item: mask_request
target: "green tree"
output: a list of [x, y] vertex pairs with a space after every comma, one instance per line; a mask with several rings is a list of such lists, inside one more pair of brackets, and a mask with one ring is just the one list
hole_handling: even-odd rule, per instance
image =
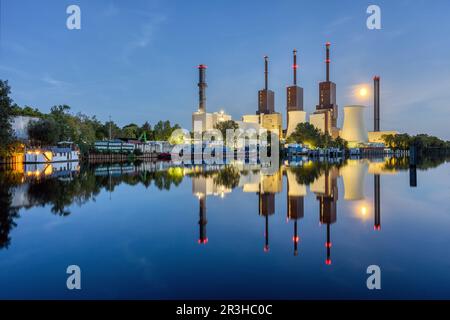
[[167, 141], [171, 135], [174, 130], [182, 128], [177, 124], [173, 126], [171, 126], [170, 121], [166, 120], [168, 121], [159, 121], [154, 127], [154, 139], [157, 141]]
[[0, 80], [0, 157], [4, 157], [8, 155], [10, 146], [14, 140], [12, 131], [11, 122], [13, 114], [12, 103], [12, 99], [9, 97], [10, 93], [10, 88], [7, 81]]
[[122, 135], [122, 131], [118, 125], [113, 121], [109, 121], [104, 124], [102, 130], [101, 128], [101, 132], [105, 134], [105, 137], [109, 139], [109, 136], [111, 130], [111, 139], [114, 139], [119, 137]]
[[38, 121], [31, 122], [28, 126], [28, 134], [33, 144], [48, 145], [54, 145], [59, 141], [58, 138], [60, 135], [60, 131], [59, 133], [60, 128], [56, 122], [52, 119], [41, 119]]
[[[231, 120], [227, 120], [225, 121], [221, 121], [217, 123], [214, 127], [216, 129], [220, 131], [222, 135], [224, 141], [226, 141], [226, 134], [227, 130], [236, 130], [240, 127], [239, 126], [235, 121]], [[236, 142], [237, 141], [233, 142], [236, 143]]]
[[29, 106], [26, 106], [22, 108], [16, 104], [14, 104], [13, 107], [13, 115], [16, 116], [25, 116], [36, 117], [40, 118], [44, 116], [45, 115], [36, 108], [33, 108]]
[[316, 128], [316, 127], [309, 123], [301, 123], [297, 125], [297, 126], [294, 132], [288, 137], [287, 142], [294, 142], [307, 145], [311, 147], [320, 147], [323, 143], [320, 130]]
[[148, 121], [146, 121], [139, 129], [139, 137], [144, 134], [147, 140], [153, 140], [153, 133], [152, 128]]
[[53, 106], [49, 115], [56, 123], [59, 128], [59, 136], [57, 137], [57, 141], [63, 141], [74, 140], [76, 125], [74, 119], [74, 117], [69, 114], [70, 108], [68, 105], [60, 105], [56, 106]]
[[136, 139], [138, 138], [138, 131], [139, 129], [137, 125], [133, 123], [127, 125], [122, 128], [122, 136], [123, 138]]

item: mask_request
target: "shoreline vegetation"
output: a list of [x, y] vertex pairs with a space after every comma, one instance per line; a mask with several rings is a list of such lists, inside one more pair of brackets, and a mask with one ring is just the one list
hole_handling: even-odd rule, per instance
[[156, 122], [153, 126], [147, 121], [140, 125], [131, 123], [121, 127], [113, 121], [102, 122], [94, 116], [89, 116], [82, 113], [72, 113], [69, 105], [57, 105], [52, 107], [49, 113], [45, 113], [36, 108], [28, 106], [21, 107], [13, 102], [10, 97], [11, 89], [7, 81], [0, 81], [0, 159], [13, 156], [24, 147], [24, 143], [15, 138], [12, 128], [11, 122], [14, 117], [21, 116], [26, 116], [36, 118], [36, 121], [31, 122], [28, 127], [29, 141], [26, 143], [33, 146], [43, 146], [54, 145], [60, 141], [70, 141], [78, 145], [82, 154], [85, 154], [92, 150], [95, 141], [99, 141], [107, 139], [138, 139], [142, 136], [149, 140], [165, 141], [168, 140], [174, 130], [182, 128], [177, 124], [172, 125], [169, 120]]
[[[45, 113], [36, 108], [28, 106], [21, 107], [14, 103], [10, 97], [11, 89], [7, 81], [0, 80], [0, 164], [6, 159], [12, 159], [21, 153], [26, 145], [35, 147], [42, 146], [54, 145], [60, 141], [69, 141], [75, 143], [79, 148], [83, 158], [93, 150], [94, 142], [109, 139], [125, 139], [167, 141], [174, 131], [181, 128], [178, 124], [172, 125], [169, 120], [159, 121], [153, 126], [147, 121], [141, 125], [133, 123], [120, 127], [113, 121], [102, 122], [94, 116], [89, 116], [82, 113], [71, 114], [71, 108], [67, 105], [57, 105], [52, 107], [49, 113]], [[412, 135], [404, 134], [382, 136], [386, 146], [394, 151], [407, 151], [412, 145], [416, 146], [420, 154], [437, 154], [441, 153], [448, 154], [450, 150], [450, 141], [444, 141], [436, 137], [425, 134]], [[330, 135], [321, 132], [309, 123], [303, 123], [298, 125], [293, 134], [286, 139], [286, 143], [299, 143], [314, 148], [338, 148], [342, 150], [348, 150], [348, 142], [339, 137], [334, 140]], [[29, 141], [25, 142], [15, 138], [11, 123], [12, 119], [18, 116], [26, 116], [36, 118], [36, 122], [32, 120], [27, 129]], [[237, 124], [233, 121], [228, 121], [218, 128], [221, 132], [231, 128], [236, 128]]]

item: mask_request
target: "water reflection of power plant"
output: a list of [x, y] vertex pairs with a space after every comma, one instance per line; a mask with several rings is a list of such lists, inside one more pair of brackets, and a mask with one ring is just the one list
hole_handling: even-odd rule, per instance
[[294, 256], [298, 255], [300, 242], [299, 223], [305, 216], [305, 208], [304, 199], [308, 195], [308, 191], [314, 195], [318, 202], [319, 208], [319, 223], [326, 226], [326, 236], [325, 245], [326, 255], [325, 264], [329, 265], [332, 263], [331, 256], [332, 243], [331, 226], [337, 222], [338, 182], [339, 177], [342, 177], [344, 188], [344, 200], [354, 202], [356, 212], [360, 218], [366, 219], [369, 211], [367, 202], [364, 192], [365, 178], [369, 174], [374, 176], [373, 210], [374, 230], [381, 231], [381, 197], [380, 193], [381, 181], [381, 175], [397, 173], [395, 171], [386, 169], [384, 160], [378, 161], [370, 161], [366, 159], [348, 160], [344, 165], [324, 165], [310, 161], [300, 162], [300, 166], [283, 166], [271, 173], [262, 173], [258, 168], [243, 164], [237, 165], [236, 169], [240, 174], [236, 185], [225, 187], [217, 183], [216, 173], [205, 170], [204, 175], [192, 176], [192, 190], [199, 200], [199, 243], [205, 244], [209, 241], [206, 232], [207, 219], [206, 214], [206, 196], [219, 196], [223, 197], [235, 187], [242, 188], [243, 192], [255, 193], [258, 197], [258, 215], [264, 218], [265, 225], [264, 234], [264, 252], [269, 252], [270, 245], [269, 236], [269, 225], [270, 217], [276, 214], [275, 195], [281, 193], [283, 188], [283, 179], [287, 184], [286, 210], [288, 222], [293, 221], [292, 239]]

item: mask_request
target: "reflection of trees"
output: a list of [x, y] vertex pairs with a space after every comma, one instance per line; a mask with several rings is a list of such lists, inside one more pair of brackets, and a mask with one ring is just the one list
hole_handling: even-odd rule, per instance
[[300, 166], [291, 167], [292, 172], [295, 174], [297, 183], [304, 185], [308, 185], [314, 182], [318, 178], [325, 172], [334, 167], [338, 168], [342, 166], [342, 163], [336, 164], [338, 163], [318, 162], [314, 162], [310, 161]]
[[[430, 169], [435, 168], [442, 164], [442, 163], [450, 161], [450, 155], [441, 155], [438, 154], [434, 155], [421, 155], [418, 160], [417, 165], [417, 169], [422, 170], [426, 170]], [[397, 170], [409, 170], [409, 157], [393, 157], [386, 160], [383, 169], [392, 171]]]
[[37, 181], [31, 183], [28, 190], [28, 197], [29, 201], [32, 206], [44, 206], [48, 204], [52, 206], [51, 211], [56, 214], [63, 216], [67, 216], [71, 212], [66, 208], [75, 203], [81, 205], [87, 202], [94, 196], [99, 194], [103, 185], [102, 181], [98, 181], [92, 173], [93, 172], [83, 172], [77, 175], [76, 175], [70, 180], [62, 180], [54, 178], [44, 179]]
[[11, 207], [12, 203], [12, 189], [18, 182], [15, 176], [10, 174], [9, 175], [4, 172], [0, 172], [0, 249], [8, 248], [11, 240], [9, 235], [11, 231], [16, 225], [14, 220], [19, 217], [17, 209]]
[[419, 162], [418, 160], [417, 168], [420, 170], [426, 170], [438, 167], [439, 166], [443, 163], [446, 162], [450, 162], [450, 155], [448, 154], [446, 155], [431, 155], [423, 156], [419, 157]]
[[217, 172], [217, 174], [214, 178], [214, 183], [217, 185], [232, 189], [236, 188], [238, 186], [240, 179], [240, 174], [239, 169], [233, 166], [225, 166], [225, 167]]
[[171, 168], [166, 171], [151, 172], [149, 171], [134, 171], [130, 173], [124, 173], [116, 175], [95, 175], [95, 167], [83, 167], [79, 174], [74, 174], [70, 180], [52, 178], [42, 179], [30, 182], [27, 195], [30, 206], [39, 206], [51, 205], [51, 211], [57, 215], [66, 216], [70, 214], [68, 207], [74, 204], [82, 205], [99, 194], [103, 189], [110, 192], [114, 191], [115, 187], [123, 183], [132, 186], [142, 184], [147, 188], [153, 184], [160, 190], [170, 190], [172, 185], [178, 186], [183, 179], [183, 174], [175, 168]]

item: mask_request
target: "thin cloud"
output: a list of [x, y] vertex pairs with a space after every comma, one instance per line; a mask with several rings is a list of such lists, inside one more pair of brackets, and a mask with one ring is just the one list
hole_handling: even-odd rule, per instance
[[140, 28], [140, 32], [138, 34], [135, 39], [130, 42], [125, 46], [124, 55], [125, 61], [129, 63], [129, 59], [134, 52], [140, 49], [148, 47], [154, 41], [155, 35], [158, 30], [162, 24], [166, 21], [166, 17], [163, 15], [158, 15], [154, 16], [149, 16], [146, 22], [143, 23]]
[[61, 80], [56, 79], [52, 77], [49, 75], [45, 75], [42, 79], [42, 81], [54, 87], [60, 87], [67, 86], [68, 84], [68, 83]]

